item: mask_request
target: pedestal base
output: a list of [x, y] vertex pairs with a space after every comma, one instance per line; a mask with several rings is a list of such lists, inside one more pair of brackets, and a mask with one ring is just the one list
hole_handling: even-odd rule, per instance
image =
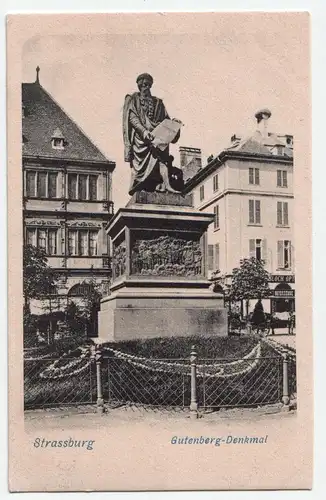
[[210, 291], [185, 293], [178, 290], [160, 291], [143, 291], [135, 292], [119, 291], [103, 300], [101, 304], [101, 310], [99, 314], [99, 337], [102, 342], [162, 337], [205, 336], [227, 336], [227, 312], [223, 305], [223, 297]]
[[99, 315], [99, 336], [101, 341], [118, 341], [159, 337], [186, 336], [227, 336], [227, 313], [223, 305], [223, 296], [210, 291], [210, 283], [207, 279], [207, 242], [206, 233], [208, 225], [214, 220], [214, 215], [198, 211], [192, 207], [191, 197], [173, 193], [140, 193], [135, 194], [126, 207], [119, 210], [108, 224], [107, 231], [112, 243], [112, 259], [113, 279], [110, 289], [112, 294], [102, 300]]

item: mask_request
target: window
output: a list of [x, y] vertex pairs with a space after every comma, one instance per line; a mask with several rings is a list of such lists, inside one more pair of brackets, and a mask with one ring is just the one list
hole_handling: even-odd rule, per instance
[[259, 185], [259, 169], [257, 168], [251, 168], [250, 166], [249, 171], [249, 184], [258, 185]]
[[261, 207], [260, 200], [249, 200], [249, 224], [261, 224]]
[[98, 177], [97, 175], [79, 174], [68, 174], [68, 198], [74, 200], [90, 200], [94, 201], [97, 200], [97, 181]]
[[52, 148], [55, 149], [64, 149], [64, 139], [62, 138], [53, 138], [52, 141]]
[[219, 243], [218, 243], [214, 245], [209, 244], [208, 247], [208, 261], [207, 266], [208, 270], [213, 271], [219, 270], [220, 263], [219, 262]]
[[287, 240], [281, 240], [277, 242], [278, 267], [280, 269], [291, 269], [292, 262], [291, 241]]
[[26, 191], [27, 197], [35, 197], [36, 195], [36, 172], [28, 171], [26, 173]]
[[204, 199], [204, 185], [200, 186], [200, 201], [203, 201]]
[[98, 235], [98, 231], [90, 230], [69, 230], [68, 237], [68, 249], [69, 255], [80, 256], [95, 256], [98, 254], [97, 245]]
[[219, 229], [220, 225], [219, 224], [219, 207], [217, 204], [214, 208], [214, 216], [215, 214], [214, 221], [214, 229]]
[[260, 261], [264, 259], [264, 255], [266, 254], [266, 240], [260, 239], [250, 239], [249, 242], [249, 253], [250, 257], [254, 257], [258, 260]]
[[277, 225], [280, 226], [287, 226], [289, 225], [288, 208], [288, 202], [277, 202]]
[[60, 129], [58, 128], [53, 132], [51, 142], [53, 150], [54, 149], [56, 149], [63, 150], [65, 146], [65, 140], [63, 135]]
[[27, 170], [26, 173], [26, 193], [27, 197], [52, 198], [57, 198], [57, 178], [58, 174], [54, 172], [36, 171], [31, 171]]
[[48, 253], [49, 255], [53, 255], [57, 254], [57, 230], [55, 229], [49, 229], [48, 232]]
[[287, 171], [285, 170], [277, 170], [277, 187], [288, 187], [287, 178]]
[[47, 228], [26, 228], [26, 244], [37, 246], [39, 249], [43, 249], [48, 255], [57, 255], [57, 236], [58, 232], [57, 229]]
[[213, 190], [214, 192], [218, 191], [219, 188], [218, 175], [217, 173], [215, 176], [214, 174], [213, 181]]

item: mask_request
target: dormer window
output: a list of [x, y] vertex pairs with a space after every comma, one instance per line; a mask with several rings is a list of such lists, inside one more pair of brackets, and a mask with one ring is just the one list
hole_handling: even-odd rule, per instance
[[52, 145], [52, 148], [55, 149], [63, 150], [65, 146], [65, 140], [63, 135], [60, 129], [57, 128], [54, 132], [53, 132], [51, 141]]

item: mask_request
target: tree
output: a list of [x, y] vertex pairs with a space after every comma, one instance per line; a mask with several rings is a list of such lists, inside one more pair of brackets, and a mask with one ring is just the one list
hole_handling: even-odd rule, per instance
[[249, 307], [249, 299], [262, 299], [270, 296], [269, 281], [269, 273], [265, 270], [263, 262], [253, 257], [240, 260], [240, 267], [232, 270], [231, 283], [229, 291], [229, 299], [234, 301], [245, 300], [246, 306], [246, 314], [248, 317]]
[[43, 298], [51, 292], [56, 283], [56, 278], [51, 268], [49, 267], [45, 251], [37, 248], [31, 245], [25, 245], [23, 253], [23, 288], [25, 312], [29, 314], [30, 300], [33, 299], [39, 299]]
[[100, 301], [102, 297], [101, 285], [96, 282], [97, 279], [91, 278], [80, 283], [87, 286], [81, 287], [83, 291], [82, 297], [83, 303], [82, 313], [84, 318], [86, 327], [89, 332], [94, 333], [93, 329], [97, 329], [97, 319], [98, 313], [100, 306]]

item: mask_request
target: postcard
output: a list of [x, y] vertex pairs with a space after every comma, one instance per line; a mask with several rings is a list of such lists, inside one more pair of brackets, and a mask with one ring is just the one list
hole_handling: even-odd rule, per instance
[[7, 17], [9, 333], [9, 489], [16, 492], [304, 489], [312, 488], [313, 418], [312, 374], [311, 175], [310, 21], [308, 12], [284, 12], [101, 14], [15, 14]]

